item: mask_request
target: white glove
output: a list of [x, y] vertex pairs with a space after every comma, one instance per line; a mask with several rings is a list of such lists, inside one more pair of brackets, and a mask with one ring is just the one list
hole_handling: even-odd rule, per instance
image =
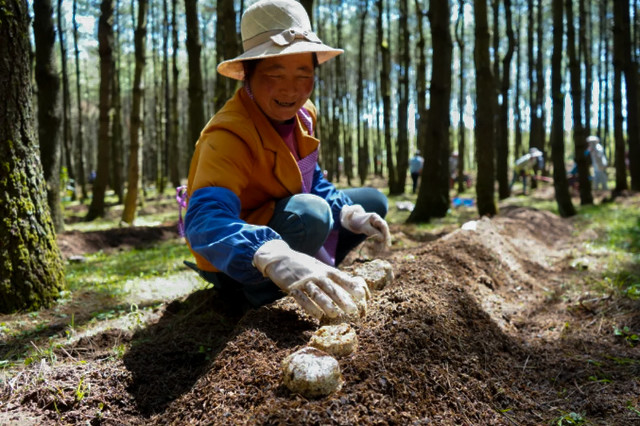
[[353, 277], [337, 269], [327, 265], [308, 255], [291, 249], [284, 240], [271, 240], [261, 246], [254, 255], [253, 264], [264, 276], [268, 277], [281, 289], [286, 293], [291, 295], [302, 308], [313, 317], [320, 319], [325, 315], [330, 318], [334, 318], [344, 313], [351, 315], [366, 312], [366, 301], [370, 296], [369, 290], [363, 278], [359, 277]]
[[388, 225], [385, 220], [376, 213], [367, 213], [361, 205], [353, 205], [351, 206], [345, 206], [341, 209], [340, 216], [341, 225], [348, 230], [357, 234], [364, 234], [374, 239], [378, 243], [376, 249], [381, 250], [391, 245], [391, 237]]

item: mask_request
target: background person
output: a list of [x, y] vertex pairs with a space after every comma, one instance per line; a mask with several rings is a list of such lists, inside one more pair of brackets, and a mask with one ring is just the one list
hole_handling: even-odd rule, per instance
[[519, 177], [522, 178], [523, 188], [523, 195], [526, 195], [527, 189], [527, 177], [535, 175], [535, 168], [542, 169], [544, 164], [543, 153], [538, 148], [532, 147], [529, 152], [516, 160], [513, 170], [513, 177], [510, 186], [510, 191], [513, 186]]
[[421, 174], [424, 163], [424, 158], [420, 155], [420, 151], [418, 149], [410, 160], [409, 165], [410, 173], [412, 180], [412, 193], [415, 194], [417, 190], [418, 184], [419, 179]]
[[324, 45], [311, 28], [308, 16], [300, 3], [292, 0], [262, 0], [249, 7], [242, 16], [241, 29], [244, 53], [218, 65], [218, 72], [224, 76], [240, 80], [245, 83], [204, 128], [196, 145], [190, 168], [187, 188], [188, 204], [185, 219], [185, 236], [198, 265], [191, 266], [225, 295], [245, 298], [253, 306], [265, 305], [289, 293], [306, 312], [317, 318], [355, 312], [367, 303], [368, 289], [362, 278], [352, 276], [335, 268], [349, 252], [368, 237], [373, 237], [382, 247], [390, 244], [390, 233], [384, 218], [387, 211], [387, 198], [374, 188], [362, 188], [340, 191], [325, 179], [318, 163], [319, 142], [314, 136], [317, 109], [308, 99], [313, 89], [316, 66], [344, 52]]
[[589, 154], [591, 159], [594, 172], [594, 189], [597, 190], [600, 188], [603, 190], [608, 190], [607, 177], [606, 169], [608, 165], [607, 159], [599, 139], [597, 136], [589, 136], [586, 140], [588, 144]]

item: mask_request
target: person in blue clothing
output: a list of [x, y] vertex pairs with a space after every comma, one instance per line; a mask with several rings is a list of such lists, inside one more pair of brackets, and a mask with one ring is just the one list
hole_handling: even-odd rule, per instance
[[364, 280], [337, 269], [347, 254], [368, 237], [383, 247], [390, 245], [389, 227], [384, 219], [388, 206], [386, 197], [375, 188], [356, 188], [339, 190], [325, 178], [318, 163], [319, 141], [315, 136], [317, 110], [309, 98], [313, 89], [316, 67], [343, 52], [324, 44], [312, 30], [307, 14], [301, 4], [293, 0], [262, 0], [251, 5], [242, 16], [241, 29], [244, 52], [237, 57], [220, 63], [217, 69], [220, 74], [244, 82], [233, 97], [212, 118], [202, 131], [191, 162], [187, 187], [187, 209], [184, 224], [185, 237], [196, 261], [192, 267], [226, 296], [245, 299], [253, 306], [265, 305], [288, 294], [311, 316], [318, 318], [357, 313], [365, 307], [369, 292]]
[[409, 165], [410, 173], [412, 180], [412, 193], [416, 193], [420, 176], [421, 175], [424, 163], [424, 158], [420, 155], [420, 151], [418, 149], [410, 160]]

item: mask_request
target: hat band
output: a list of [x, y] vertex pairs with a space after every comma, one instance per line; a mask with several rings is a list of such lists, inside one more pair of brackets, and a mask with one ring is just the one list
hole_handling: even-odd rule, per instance
[[297, 39], [303, 39], [313, 43], [322, 43], [318, 36], [314, 32], [300, 29], [301, 28], [291, 28], [284, 30], [275, 30], [261, 33], [247, 40], [243, 40], [243, 48], [245, 52], [271, 40], [275, 44], [282, 47], [292, 44]]

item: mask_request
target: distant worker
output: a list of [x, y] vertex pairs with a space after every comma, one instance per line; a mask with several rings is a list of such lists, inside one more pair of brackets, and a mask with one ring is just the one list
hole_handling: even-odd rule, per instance
[[608, 165], [607, 159], [599, 139], [597, 136], [589, 136], [587, 139], [589, 153], [591, 158], [592, 164], [594, 171], [594, 189], [597, 190], [601, 187], [604, 190], [608, 190], [606, 169]]
[[413, 184], [412, 189], [412, 193], [416, 193], [419, 178], [421, 174], [424, 163], [424, 160], [420, 153], [418, 149], [410, 160], [409, 167], [412, 180]]
[[458, 162], [459, 156], [457, 151], [454, 151], [451, 155], [449, 159], [449, 174], [452, 181], [453, 183], [456, 179], [457, 175]]
[[535, 169], [536, 165], [539, 169], [543, 168], [544, 163], [543, 154], [538, 148], [532, 147], [528, 153], [517, 159], [514, 166], [513, 177], [510, 186], [510, 190], [518, 178], [521, 177], [523, 184], [523, 195], [526, 195], [527, 187], [527, 177], [530, 175], [535, 175]]

